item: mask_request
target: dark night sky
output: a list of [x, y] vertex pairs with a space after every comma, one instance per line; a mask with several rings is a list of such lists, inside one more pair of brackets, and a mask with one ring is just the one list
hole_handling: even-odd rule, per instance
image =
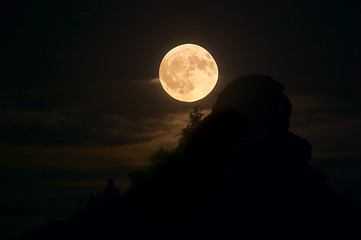
[[[313, 163], [335, 178], [331, 181], [342, 192], [360, 196], [361, 167], [360, 128], [361, 61], [360, 4], [344, 1], [173, 1], [131, 1], [127, 3], [115, 1], [78, 0], [74, 1], [7, 1], [1, 9], [0, 59], [1, 63], [0, 83], [0, 222], [7, 237], [58, 217], [66, 217], [93, 192], [101, 192], [107, 177], [113, 176], [120, 185], [125, 185], [128, 172], [147, 163], [148, 156], [161, 145], [170, 146], [175, 144], [180, 130], [186, 125], [188, 111], [197, 104], [209, 111], [218, 93], [229, 81], [243, 74], [267, 74], [283, 84], [293, 104], [292, 131], [309, 140], [313, 146]], [[221, 75], [213, 93], [196, 103], [180, 103], [168, 96], [157, 81], [159, 64], [163, 56], [172, 48], [183, 43], [195, 43], [207, 49], [216, 60]]]

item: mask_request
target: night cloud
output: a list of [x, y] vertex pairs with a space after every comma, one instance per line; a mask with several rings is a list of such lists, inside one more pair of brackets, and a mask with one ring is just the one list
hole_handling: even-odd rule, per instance
[[[10, 91], [1, 91], [2, 107], [0, 111], [0, 140], [0, 144], [70, 146], [91, 145], [118, 146], [148, 142], [166, 135], [173, 139], [188, 122], [187, 115], [194, 105], [199, 104], [202, 108], [211, 109], [219, 92], [232, 77], [228, 77], [226, 82], [220, 83], [208, 97], [198, 102], [189, 104], [176, 101], [166, 94], [160, 84], [158, 78], [138, 80], [128, 82], [116, 81], [111, 81], [95, 84], [82, 85], [74, 87], [51, 88], [47, 87], [22, 90], [20, 95]], [[357, 144], [361, 134], [357, 127], [361, 119], [359, 109], [354, 107], [357, 103], [341, 96], [309, 93], [299, 94], [290, 92], [289, 96], [293, 105], [293, 112], [291, 120], [291, 130], [309, 140], [314, 147], [314, 156], [327, 155], [360, 155]]]
[[361, 131], [359, 127], [361, 120], [361, 115], [359, 109], [352, 107], [355, 103], [338, 96], [328, 96], [317, 94], [295, 94], [289, 96], [293, 106], [293, 111], [291, 119], [291, 131], [309, 140], [313, 146], [313, 157], [361, 157], [361, 152], [358, 147], [361, 137]]
[[[77, 86], [64, 86], [60, 88], [51, 88], [47, 87], [21, 90], [13, 94], [6, 92], [0, 92], [3, 100], [0, 112], [0, 129], [2, 133], [0, 137], [0, 144], [31, 145], [80, 145], [85, 144], [118, 145], [130, 144], [150, 140], [162, 131], [170, 130], [164, 119], [168, 119], [175, 114], [188, 112], [195, 104], [199, 104], [206, 109], [211, 107], [209, 99], [192, 104], [179, 102], [168, 96], [162, 88], [157, 78], [130, 82], [116, 81]], [[211, 95], [214, 100], [215, 94]]]

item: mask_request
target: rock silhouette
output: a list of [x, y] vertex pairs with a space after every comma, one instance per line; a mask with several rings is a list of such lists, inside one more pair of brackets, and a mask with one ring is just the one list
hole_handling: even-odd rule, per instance
[[[216, 237], [224, 239], [232, 237], [277, 237], [291, 239], [301, 236], [334, 236], [338, 234], [347, 240], [347, 235], [357, 234], [356, 230], [360, 223], [360, 209], [350, 201], [341, 197], [325, 184], [326, 175], [308, 166], [307, 162], [311, 159], [311, 146], [308, 141], [289, 132], [292, 105], [283, 93], [284, 87], [268, 76], [248, 75], [231, 82], [220, 94], [211, 114], [206, 117], [187, 142], [180, 145], [157, 170], [149, 181], [135, 186], [121, 198], [112, 190], [114, 196], [95, 211], [88, 210], [80, 217], [36, 231], [24, 235], [22, 239], [106, 239], [131, 238], [190, 239]], [[114, 191], [114, 182], [111, 187]]]
[[307, 162], [311, 159], [311, 146], [308, 141], [289, 132], [292, 105], [289, 100], [283, 93], [284, 87], [268, 76], [250, 75], [231, 82], [220, 94], [211, 114], [203, 120], [200, 128], [184, 146], [179, 147], [175, 156], [168, 161], [149, 184], [143, 189], [136, 189], [134, 196], [136, 209], [146, 217], [160, 221], [185, 217], [183, 222], [192, 223], [200, 235], [211, 232], [210, 237], [216, 232], [221, 235], [226, 232], [236, 235], [268, 229], [279, 234], [293, 231], [309, 233], [315, 231], [324, 234], [349, 233], [354, 232], [359, 218], [359, 209], [341, 197], [325, 184], [326, 175], [308, 166]]

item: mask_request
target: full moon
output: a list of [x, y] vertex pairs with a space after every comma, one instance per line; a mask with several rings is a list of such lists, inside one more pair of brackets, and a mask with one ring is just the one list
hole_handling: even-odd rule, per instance
[[183, 44], [171, 49], [164, 57], [161, 62], [159, 70], [159, 77], [162, 87], [170, 96], [180, 101], [187, 102], [192, 102], [197, 101], [205, 97], [212, 91], [216, 84], [218, 79], [218, 68], [216, 62], [207, 50], [195, 44]]

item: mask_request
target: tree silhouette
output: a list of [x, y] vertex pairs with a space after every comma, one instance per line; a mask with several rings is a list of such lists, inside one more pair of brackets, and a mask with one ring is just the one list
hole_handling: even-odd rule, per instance
[[189, 122], [185, 128], [181, 130], [181, 135], [179, 139], [179, 146], [181, 146], [183, 145], [191, 138], [198, 128], [201, 122], [204, 115], [204, 113], [202, 113], [202, 108], [199, 107], [199, 105], [195, 105], [193, 109], [189, 114]]
[[110, 178], [108, 179], [107, 180], [108, 184], [105, 188], [105, 192], [104, 195], [105, 201], [113, 201], [114, 199], [118, 199], [119, 197], [120, 192], [119, 188], [115, 187], [115, 183], [113, 179], [114, 178]]
[[89, 199], [85, 206], [85, 210], [87, 211], [91, 211], [95, 209], [96, 208], [97, 208], [99, 201], [94, 194], [91, 194], [89, 197]]
[[156, 152], [151, 155], [150, 159], [150, 163], [143, 169], [139, 169], [132, 172], [128, 174], [129, 179], [131, 182], [131, 188], [134, 188], [146, 185], [148, 183], [153, 179], [153, 177], [175, 153], [176, 149], [174, 148], [168, 148], [160, 147]]
[[134, 188], [145, 185], [151, 181], [152, 181], [154, 175], [162, 169], [168, 161], [172, 158], [176, 158], [182, 150], [181, 149], [186, 143], [190, 141], [199, 128], [201, 124], [204, 114], [201, 107], [197, 104], [189, 113], [189, 121], [185, 128], [180, 131], [180, 135], [179, 142], [178, 146], [174, 148], [166, 148], [162, 146], [155, 152], [150, 156], [150, 161], [148, 165], [143, 169], [139, 169], [128, 174], [129, 178], [131, 182], [131, 187]]
[[169, 148], [160, 147], [156, 152], [151, 155], [150, 160], [150, 167], [153, 168], [157, 168], [163, 164], [164, 164], [165, 161], [174, 153], [175, 149]]

